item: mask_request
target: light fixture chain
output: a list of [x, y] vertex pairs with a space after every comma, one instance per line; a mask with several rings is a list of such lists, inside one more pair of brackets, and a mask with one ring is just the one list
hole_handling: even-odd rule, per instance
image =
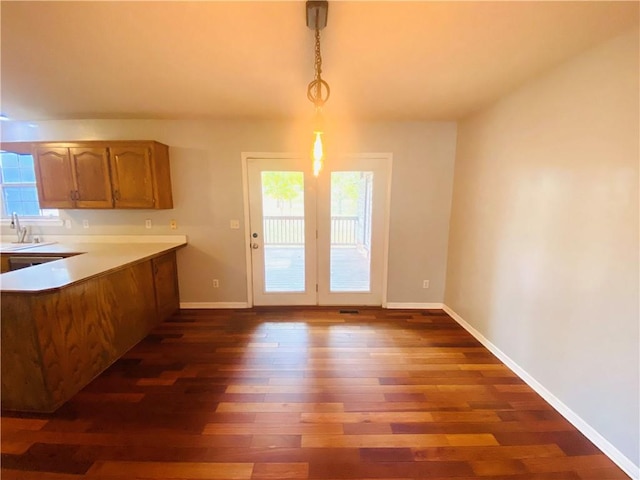
[[322, 64], [321, 48], [320, 39], [320, 31], [317, 27], [315, 30], [315, 61], [316, 79], [319, 83], [321, 82]]
[[[328, 83], [322, 79], [322, 59], [320, 47], [320, 31], [317, 27], [315, 30], [315, 65], [314, 63], [315, 75], [314, 80], [308, 85], [307, 96], [310, 101], [315, 105], [316, 109], [321, 109], [324, 104], [328, 99], [330, 95], [330, 89]], [[323, 89], [325, 90], [325, 94], [323, 96]]]

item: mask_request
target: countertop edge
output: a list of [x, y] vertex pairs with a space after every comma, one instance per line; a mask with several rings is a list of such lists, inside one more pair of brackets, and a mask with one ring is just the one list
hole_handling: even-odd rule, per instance
[[[127, 267], [159, 257], [167, 253], [184, 248], [187, 244], [186, 240], [182, 242], [162, 242], [136, 243], [135, 247], [152, 250], [139, 254], [133, 253], [127, 253], [128, 261], [120, 262], [104, 261], [104, 257], [109, 260], [109, 253], [102, 252], [98, 254], [91, 248], [91, 244], [85, 244], [84, 252], [77, 252], [77, 249], [69, 249], [76, 252], [74, 256], [53, 262], [7, 273], [0, 275], [0, 293], [15, 295], [35, 295], [52, 293], [89, 280], [112, 273]], [[54, 262], [76, 262], [89, 263], [88, 274], [73, 275], [67, 280], [51, 280], [52, 286], [46, 286], [46, 282], [40, 279], [46, 275], [46, 269], [40, 267], [50, 265]], [[12, 283], [29, 282], [29, 278], [35, 274], [39, 281], [33, 282], [43, 285], [32, 287], [12, 287]], [[6, 276], [10, 274], [14, 276], [6, 287]], [[107, 266], [101, 269], [99, 261], [102, 259]], [[122, 246], [122, 243], [115, 243], [113, 246], [116, 251], [118, 245]], [[67, 269], [64, 265], [60, 270]], [[37, 273], [43, 273], [38, 278]], [[99, 244], [104, 248], [105, 244]], [[92, 261], [97, 265], [91, 265]], [[36, 271], [30, 269], [41, 269]], [[97, 259], [98, 255], [102, 258]], [[114, 253], [114, 257], [118, 254]]]

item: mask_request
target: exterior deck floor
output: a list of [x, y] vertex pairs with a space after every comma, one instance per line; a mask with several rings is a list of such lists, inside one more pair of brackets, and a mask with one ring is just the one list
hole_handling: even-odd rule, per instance
[[[266, 292], [291, 292], [304, 291], [304, 273], [305, 269], [304, 252], [304, 246], [273, 246], [265, 245], [265, 276]], [[335, 292], [365, 292], [370, 290], [370, 260], [367, 252], [355, 246], [332, 246], [330, 254], [330, 291]]]

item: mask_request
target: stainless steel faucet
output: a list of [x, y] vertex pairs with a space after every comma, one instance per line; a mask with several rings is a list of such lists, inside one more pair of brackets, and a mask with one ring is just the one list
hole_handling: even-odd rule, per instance
[[17, 213], [13, 211], [11, 221], [10, 228], [15, 229], [17, 235], [18, 243], [24, 243], [26, 238], [27, 232], [27, 227], [21, 227], [19, 218]]

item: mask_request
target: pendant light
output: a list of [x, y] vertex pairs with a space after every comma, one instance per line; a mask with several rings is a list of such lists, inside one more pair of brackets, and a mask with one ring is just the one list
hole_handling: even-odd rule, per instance
[[327, 25], [328, 7], [328, 1], [324, 0], [308, 0], [306, 3], [306, 25], [315, 32], [315, 57], [314, 66], [315, 74], [314, 79], [309, 84], [307, 90], [307, 98], [314, 104], [315, 112], [313, 130], [314, 137], [312, 154], [313, 160], [313, 175], [317, 177], [322, 168], [324, 157], [324, 149], [322, 141], [322, 136], [324, 132], [324, 128], [322, 114], [322, 108], [330, 95], [330, 88], [328, 84], [322, 77], [322, 61], [320, 39], [320, 31]]

